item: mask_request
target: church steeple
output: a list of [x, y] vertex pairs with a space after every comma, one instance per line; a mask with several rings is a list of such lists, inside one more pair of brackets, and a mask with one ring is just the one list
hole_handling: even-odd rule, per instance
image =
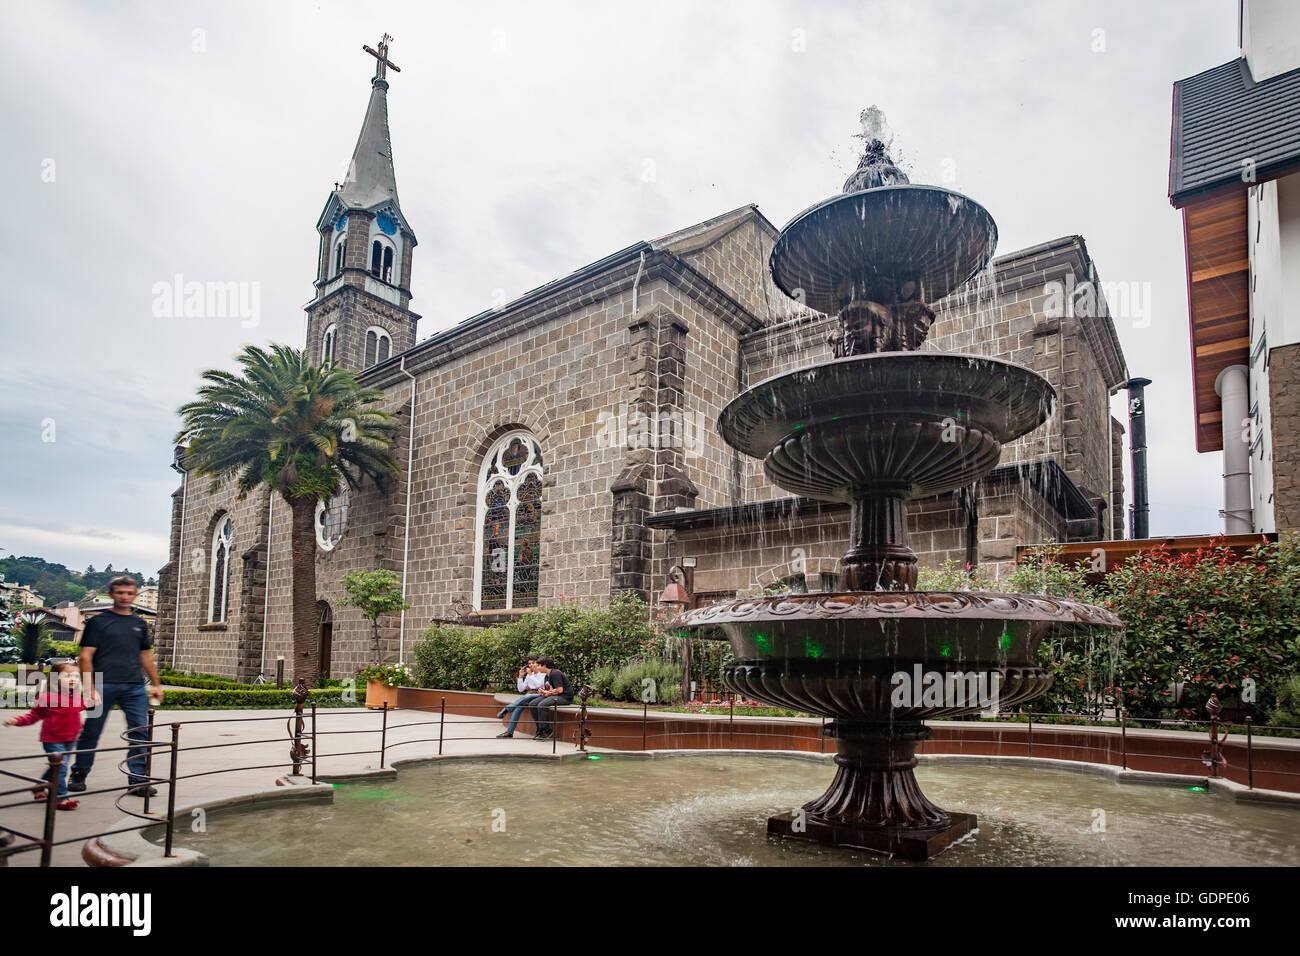
[[384, 33], [377, 50], [363, 44], [363, 49], [377, 60], [364, 120], [343, 184], [336, 183], [317, 224], [320, 240], [316, 294], [308, 307], [308, 348], [314, 362], [329, 362], [362, 371], [412, 346], [419, 317], [409, 310], [411, 260], [416, 238], [401, 210], [397, 192], [387, 110], [387, 70], [401, 71], [388, 57], [389, 35]]
[[389, 85], [385, 77], [387, 68], [400, 72], [400, 68], [387, 58], [389, 35], [384, 34], [377, 51], [365, 44], [362, 49], [377, 58], [376, 72], [371, 81], [372, 90], [364, 121], [349, 167], [347, 176], [340, 190], [340, 199], [348, 206], [369, 208], [387, 199], [396, 204], [398, 199], [389, 128], [386, 95]]

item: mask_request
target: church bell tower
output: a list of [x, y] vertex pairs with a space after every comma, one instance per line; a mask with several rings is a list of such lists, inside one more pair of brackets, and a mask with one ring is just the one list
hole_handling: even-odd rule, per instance
[[317, 224], [320, 242], [314, 299], [305, 307], [308, 315], [306, 348], [313, 363], [329, 363], [360, 372], [408, 349], [415, 341], [418, 316], [409, 309], [411, 264], [416, 238], [401, 210], [396, 185], [387, 113], [388, 70], [401, 71], [387, 56], [391, 37], [384, 33], [377, 50], [363, 44], [363, 49], [377, 60], [364, 122], [343, 184], [336, 183]]

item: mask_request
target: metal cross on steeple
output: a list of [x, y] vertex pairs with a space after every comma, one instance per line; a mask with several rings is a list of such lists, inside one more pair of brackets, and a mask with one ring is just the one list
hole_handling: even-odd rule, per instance
[[376, 58], [377, 62], [375, 80], [385, 80], [386, 68], [390, 67], [396, 72], [400, 72], [400, 67], [388, 59], [388, 44], [393, 38], [385, 32], [378, 45], [378, 50], [372, 48], [368, 45], [363, 44], [363, 50]]

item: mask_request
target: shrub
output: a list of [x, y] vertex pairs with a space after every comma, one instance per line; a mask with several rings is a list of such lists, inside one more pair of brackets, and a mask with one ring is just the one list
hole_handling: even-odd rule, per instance
[[[1176, 554], [1160, 548], [1132, 557], [1108, 574], [1103, 585], [1085, 597], [1114, 611], [1126, 626], [1122, 637], [1065, 638], [1044, 649], [1058, 683], [1042, 700], [1063, 709], [1081, 709], [1078, 705], [1099, 694], [1103, 704], [1118, 699], [1135, 717], [1204, 717], [1203, 705], [1212, 692], [1231, 708], [1249, 687], [1241, 704], [1271, 709], [1300, 660], [1300, 538], [1285, 535], [1277, 544], [1262, 543], [1240, 557], [1221, 545]], [[1182, 699], [1176, 701], [1170, 685], [1182, 684]]]
[[[289, 689], [231, 689], [202, 691], [198, 690], [166, 691], [161, 709], [293, 708], [294, 704], [293, 692]], [[311, 690], [306, 707], [314, 701], [318, 707], [347, 707], [364, 705], [365, 687], [357, 687], [354, 701], [343, 698], [347, 690], [342, 688], [318, 689]]]
[[1270, 724], [1283, 727], [1300, 727], [1300, 674], [1294, 674], [1282, 686], [1277, 695], [1277, 705], [1270, 713]]
[[504, 628], [474, 629], [435, 624], [427, 628], [412, 649], [415, 686], [435, 688], [477, 690], [506, 687], [514, 689], [514, 676], [529, 651], [520, 637]]
[[609, 696], [621, 700], [671, 704], [680, 702], [683, 698], [681, 686], [681, 669], [676, 663], [656, 658], [650, 658], [631, 662], [621, 669], [611, 683]]
[[604, 664], [621, 665], [640, 652], [644, 643], [663, 640], [663, 632], [657, 622], [653, 621], [647, 604], [632, 592], [621, 592], [613, 597], [609, 605], [564, 604], [530, 613], [496, 629], [516, 641], [523, 654], [530, 652], [553, 657], [557, 665], [571, 680], [575, 688], [591, 681], [592, 671]]
[[596, 696], [609, 698], [613, 695], [611, 689], [615, 680], [618, 676], [620, 668], [613, 664], [602, 664], [593, 669], [589, 675], [587, 681]]

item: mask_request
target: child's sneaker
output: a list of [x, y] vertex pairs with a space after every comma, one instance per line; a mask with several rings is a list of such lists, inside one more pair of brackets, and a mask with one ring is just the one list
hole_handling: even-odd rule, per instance
[[79, 804], [79, 800], [68, 798], [66, 798], [59, 801], [56, 805], [56, 809], [61, 810], [74, 810], [78, 808]]
[[47, 800], [48, 796], [47, 790], [42, 789], [34, 791], [34, 800], [39, 802]]

